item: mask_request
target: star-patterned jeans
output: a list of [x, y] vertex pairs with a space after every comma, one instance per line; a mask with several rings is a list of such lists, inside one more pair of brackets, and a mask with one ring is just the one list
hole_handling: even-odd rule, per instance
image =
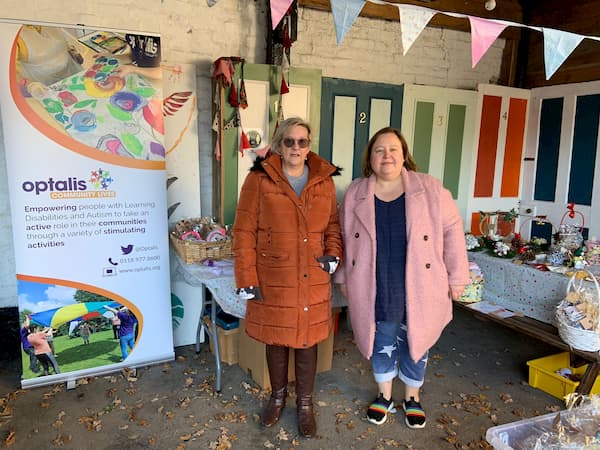
[[407, 337], [407, 329], [405, 324], [398, 322], [377, 321], [374, 342], [373, 354], [371, 358], [371, 363], [375, 380], [378, 383], [389, 381], [398, 376], [402, 382], [411, 387], [419, 387], [423, 386], [428, 357], [428, 352], [423, 355], [417, 362], [412, 361], [409, 351]]

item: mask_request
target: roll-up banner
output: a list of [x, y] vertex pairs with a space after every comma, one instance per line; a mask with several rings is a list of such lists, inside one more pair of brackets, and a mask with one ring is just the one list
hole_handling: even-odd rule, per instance
[[0, 23], [0, 102], [12, 219], [23, 352], [23, 387], [45, 385], [173, 359], [170, 293], [165, 158], [159, 36], [41, 25]]

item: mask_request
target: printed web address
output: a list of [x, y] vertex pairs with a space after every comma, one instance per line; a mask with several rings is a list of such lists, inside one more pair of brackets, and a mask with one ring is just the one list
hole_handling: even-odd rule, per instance
[[139, 272], [160, 270], [160, 265], [155, 265], [157, 266], [148, 266], [133, 268], [128, 269], [126, 268], [119, 269], [119, 273]]

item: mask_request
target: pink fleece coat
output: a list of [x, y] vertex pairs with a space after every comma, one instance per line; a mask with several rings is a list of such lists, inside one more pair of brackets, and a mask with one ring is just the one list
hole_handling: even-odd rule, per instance
[[[407, 241], [406, 274], [406, 307], [409, 349], [412, 359], [416, 362], [435, 344], [444, 328], [452, 318], [452, 301], [449, 294], [449, 285], [465, 285], [470, 283], [463, 223], [451, 194], [437, 179], [429, 175], [403, 169], [402, 174], [405, 192]], [[376, 271], [376, 236], [374, 194], [375, 190], [375, 175], [354, 180], [345, 194], [340, 214], [340, 220], [345, 248], [345, 260], [333, 279], [337, 283], [345, 283], [347, 287], [349, 310], [356, 343], [359, 350], [368, 360], [372, 356], [375, 329]]]

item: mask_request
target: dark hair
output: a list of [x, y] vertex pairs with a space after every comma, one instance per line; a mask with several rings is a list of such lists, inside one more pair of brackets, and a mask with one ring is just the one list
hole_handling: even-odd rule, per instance
[[301, 118], [297, 117], [293, 117], [286, 119], [279, 124], [273, 137], [271, 145], [271, 152], [281, 154], [281, 145], [286, 133], [292, 128], [296, 126], [301, 126], [305, 128], [308, 132], [308, 138], [311, 139], [311, 128], [308, 122]]
[[403, 149], [404, 165], [405, 168], [410, 171], [417, 171], [417, 165], [409, 151], [407, 141], [399, 130], [391, 127], [384, 127], [375, 133], [371, 138], [368, 143], [363, 156], [362, 167], [362, 175], [365, 177], [369, 177], [373, 172], [370, 161], [373, 147], [376, 140], [381, 136], [385, 134], [395, 134], [400, 141]]

